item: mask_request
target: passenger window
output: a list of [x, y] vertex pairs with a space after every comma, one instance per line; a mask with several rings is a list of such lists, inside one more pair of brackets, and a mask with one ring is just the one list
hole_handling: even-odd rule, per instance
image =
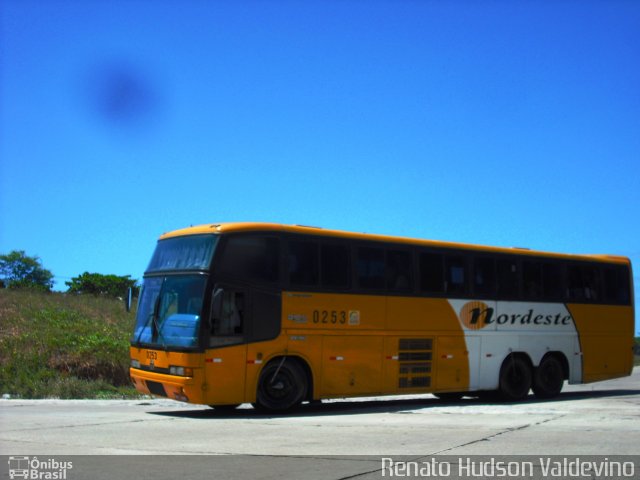
[[278, 238], [248, 235], [229, 237], [222, 255], [220, 263], [220, 274], [228, 278], [254, 283], [274, 283], [279, 279], [278, 258], [279, 243]]
[[360, 247], [357, 251], [357, 263], [358, 287], [369, 289], [385, 289], [385, 263], [384, 250], [380, 248], [368, 247]]
[[488, 258], [476, 258], [474, 261], [474, 272], [473, 276], [474, 292], [477, 295], [492, 298], [495, 294], [495, 263], [494, 259]]
[[545, 301], [560, 301], [564, 299], [563, 288], [564, 281], [563, 280], [563, 269], [561, 265], [552, 263], [546, 263], [542, 265], [543, 295]]
[[606, 267], [604, 270], [604, 294], [606, 303], [613, 304], [628, 304], [630, 300], [629, 273], [626, 267], [622, 266], [616, 266], [614, 267]]
[[523, 290], [524, 298], [528, 300], [540, 300], [543, 295], [542, 263], [526, 261], [523, 264]]
[[419, 257], [420, 279], [420, 288], [421, 292], [430, 293], [444, 293], [444, 269], [443, 256], [438, 254], [426, 253], [421, 253]]
[[350, 250], [347, 245], [329, 244], [323, 244], [321, 248], [321, 270], [322, 286], [330, 288], [348, 288], [350, 285]]
[[620, 267], [616, 267], [617, 275], [617, 295], [618, 303], [622, 304], [627, 305], [631, 303], [630, 273], [627, 267], [622, 266]]
[[445, 256], [446, 276], [446, 294], [466, 294], [467, 292], [466, 282], [467, 274], [466, 270], [467, 270], [465, 258], [461, 256]]
[[569, 299], [575, 301], [582, 301], [591, 302], [600, 300], [600, 289], [599, 270], [595, 267], [584, 265], [577, 265], [568, 267], [568, 287]]
[[618, 285], [616, 270], [612, 268], [604, 268], [604, 298], [607, 303], [618, 303], [618, 292], [617, 283]]
[[390, 291], [404, 292], [412, 290], [412, 257], [411, 252], [403, 251], [389, 250], [387, 253], [387, 276], [388, 282], [387, 286]]
[[319, 277], [318, 243], [309, 241], [289, 241], [288, 260], [289, 282], [293, 285], [308, 287], [317, 285]]
[[592, 301], [597, 301], [601, 299], [601, 292], [600, 294], [601, 287], [600, 272], [598, 268], [594, 267], [587, 266], [583, 268], [583, 274], [585, 290], [585, 295], [587, 300]]
[[572, 300], [576, 300], [580, 301], [585, 299], [584, 288], [580, 267], [574, 266], [568, 268], [567, 281], [568, 297]]
[[497, 271], [497, 276], [498, 298], [509, 300], [519, 298], [519, 271], [517, 262], [515, 260], [507, 259], [500, 259], [496, 261]]

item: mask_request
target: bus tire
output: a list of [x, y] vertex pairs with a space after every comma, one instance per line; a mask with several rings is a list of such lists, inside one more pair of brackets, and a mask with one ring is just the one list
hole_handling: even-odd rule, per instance
[[297, 406], [305, 399], [307, 392], [307, 378], [302, 368], [295, 359], [285, 358], [284, 361], [280, 359], [276, 359], [265, 366], [260, 375], [258, 383], [256, 402], [255, 406], [260, 410], [273, 411], [284, 411], [289, 410]]
[[510, 355], [503, 363], [500, 372], [499, 389], [502, 399], [508, 401], [518, 401], [523, 399], [527, 396], [532, 384], [532, 373], [528, 362], [521, 357], [516, 355]]
[[547, 399], [555, 397], [559, 394], [562, 389], [564, 381], [564, 371], [561, 362], [553, 355], [547, 355], [541, 362], [534, 372], [532, 389], [537, 398], [543, 399]]

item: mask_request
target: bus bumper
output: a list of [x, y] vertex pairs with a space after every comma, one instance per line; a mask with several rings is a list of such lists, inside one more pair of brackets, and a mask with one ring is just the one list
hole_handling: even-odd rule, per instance
[[130, 376], [134, 386], [140, 393], [162, 397], [183, 402], [200, 404], [204, 403], [203, 392], [197, 385], [202, 385], [202, 381], [197, 381], [197, 378], [200, 373], [200, 369], [194, 369], [194, 377], [184, 377], [153, 372], [130, 367]]

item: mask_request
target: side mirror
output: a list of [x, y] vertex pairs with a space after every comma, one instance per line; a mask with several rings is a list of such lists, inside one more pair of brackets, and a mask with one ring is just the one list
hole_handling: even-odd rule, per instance
[[125, 297], [125, 307], [127, 312], [130, 312], [131, 310], [132, 303], [133, 299], [133, 288], [129, 287], [127, 291], [127, 293]]
[[214, 291], [212, 300], [211, 315], [211, 319], [217, 318], [221, 318], [222, 314], [222, 307], [224, 292], [223, 288], [216, 288]]

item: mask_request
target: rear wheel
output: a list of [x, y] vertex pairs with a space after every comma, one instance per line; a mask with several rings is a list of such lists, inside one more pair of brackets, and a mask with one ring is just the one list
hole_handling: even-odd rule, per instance
[[509, 401], [516, 401], [524, 399], [527, 395], [532, 385], [532, 376], [531, 369], [527, 361], [520, 357], [512, 355], [503, 362], [500, 373], [500, 383], [499, 390], [503, 399]]
[[547, 356], [542, 361], [539, 366], [535, 369], [532, 387], [536, 397], [543, 399], [553, 398], [559, 394], [562, 388], [564, 381], [564, 373], [561, 362], [554, 356]]
[[254, 406], [261, 410], [276, 411], [283, 411], [288, 410], [297, 406], [302, 402], [306, 395], [308, 386], [306, 376], [302, 368], [296, 360], [289, 358], [272, 361], [263, 370], [260, 375], [258, 383], [256, 403]]

